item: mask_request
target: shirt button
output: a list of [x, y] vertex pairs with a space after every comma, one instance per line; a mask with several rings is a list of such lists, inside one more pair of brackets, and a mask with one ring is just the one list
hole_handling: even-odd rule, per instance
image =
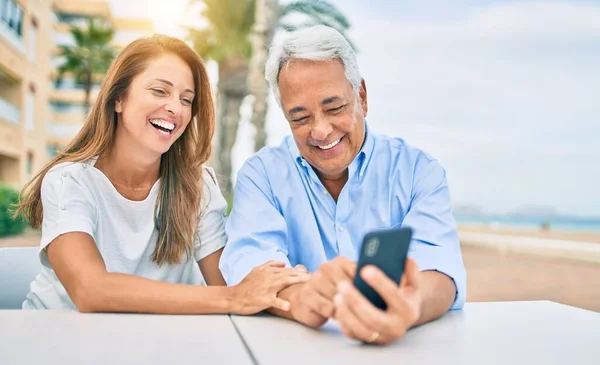
[[66, 206], [65, 205], [61, 205], [60, 208], [62, 210], [66, 210]]
[[65, 172], [63, 172], [62, 175], [63, 177], [67, 177], [67, 173]]
[[84, 169], [87, 168], [87, 164], [84, 163], [83, 166]]
[[339, 229], [340, 232], [343, 232], [344, 231], [344, 227], [342, 226], [340, 226]]
[[323, 190], [323, 194], [326, 195], [328, 194], [328, 191], [327, 190]]

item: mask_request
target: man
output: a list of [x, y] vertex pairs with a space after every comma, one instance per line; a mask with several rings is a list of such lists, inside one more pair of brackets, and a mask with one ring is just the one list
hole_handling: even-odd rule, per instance
[[[238, 283], [255, 267], [269, 261], [281, 261], [312, 273], [309, 282], [288, 287], [278, 295], [290, 303], [290, 311], [270, 310], [275, 314], [318, 328], [330, 318], [335, 318], [347, 336], [369, 343], [386, 344], [400, 338], [412, 327], [438, 318], [451, 309], [461, 309], [464, 303], [466, 278], [444, 170], [436, 160], [398, 138], [374, 135], [365, 122], [368, 109], [366, 84], [361, 78], [352, 48], [339, 32], [324, 26], [316, 26], [287, 34], [272, 46], [266, 66], [266, 76], [291, 128], [292, 136], [286, 138], [280, 146], [265, 148], [249, 159], [239, 171], [233, 208], [226, 227], [228, 242], [220, 262], [220, 268], [229, 286]], [[351, 285], [363, 236], [371, 230], [409, 225], [413, 230], [413, 239], [402, 283], [399, 287], [376, 267], [366, 267], [360, 274], [386, 301], [388, 308], [385, 312], [375, 307]]]

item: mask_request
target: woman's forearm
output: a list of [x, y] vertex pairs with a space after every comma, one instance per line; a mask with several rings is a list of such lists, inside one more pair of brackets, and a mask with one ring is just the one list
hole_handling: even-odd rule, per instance
[[73, 294], [73, 300], [80, 312], [126, 312], [149, 313], [178, 314], [202, 314], [235, 313], [238, 306], [235, 293], [235, 287], [191, 285], [181, 284], [173, 284], [120, 273], [105, 273], [87, 283], [80, 283]]

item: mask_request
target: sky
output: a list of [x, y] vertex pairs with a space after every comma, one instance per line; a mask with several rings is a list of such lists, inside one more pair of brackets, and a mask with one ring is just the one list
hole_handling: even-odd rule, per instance
[[[489, 212], [505, 213], [527, 206], [552, 208], [563, 214], [600, 217], [600, 102], [600, 1], [500, 1], [484, 0], [422, 1], [330, 0], [348, 17], [352, 25], [349, 36], [357, 46], [359, 67], [367, 85], [369, 106], [367, 121], [374, 132], [402, 138], [437, 158], [446, 169], [452, 198], [454, 205], [476, 205]], [[117, 16], [147, 16], [153, 18], [158, 32], [181, 35], [177, 25], [190, 19], [185, 10], [186, 0], [170, 0], [167, 7], [163, 1], [153, 0], [143, 13], [134, 1], [128, 3], [110, 0]], [[234, 169], [238, 168], [252, 152], [253, 128], [248, 124], [249, 110], [246, 104], [234, 152]], [[276, 146], [291, 130], [272, 97], [266, 126], [269, 134], [268, 144]]]

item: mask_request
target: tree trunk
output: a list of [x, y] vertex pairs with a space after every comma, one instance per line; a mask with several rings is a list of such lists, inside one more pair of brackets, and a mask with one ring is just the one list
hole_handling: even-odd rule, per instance
[[240, 117], [240, 108], [244, 98], [247, 94], [247, 87], [246, 82], [248, 70], [247, 62], [244, 58], [228, 59], [219, 65], [218, 104], [217, 120], [218, 126], [216, 130], [216, 140], [214, 144], [214, 167], [220, 177], [221, 182], [221, 190], [226, 199], [230, 198], [232, 194], [232, 179], [231, 181], [232, 167], [231, 154], [236, 138]]
[[265, 125], [268, 107], [268, 100], [269, 86], [264, 75], [266, 61], [268, 54], [268, 48], [272, 40], [278, 15], [278, 0], [256, 0], [255, 15], [255, 23], [250, 38], [252, 46], [252, 56], [249, 67], [248, 82], [249, 92], [254, 96], [252, 117], [251, 122], [255, 127], [256, 133], [254, 150], [257, 151], [266, 145], [266, 134]]
[[233, 187], [231, 178], [232, 172], [232, 149], [235, 143], [240, 117], [240, 108], [243, 101], [242, 97], [220, 93], [221, 125], [219, 137], [219, 142], [220, 150], [217, 159], [219, 162], [219, 173], [223, 181], [222, 186], [222, 192], [227, 200], [231, 196]]
[[91, 90], [93, 86], [93, 80], [92, 73], [91, 71], [87, 73], [84, 85], [84, 89], [85, 95], [84, 105], [86, 117], [87, 119], [87, 114], [89, 113], [91, 105]]

